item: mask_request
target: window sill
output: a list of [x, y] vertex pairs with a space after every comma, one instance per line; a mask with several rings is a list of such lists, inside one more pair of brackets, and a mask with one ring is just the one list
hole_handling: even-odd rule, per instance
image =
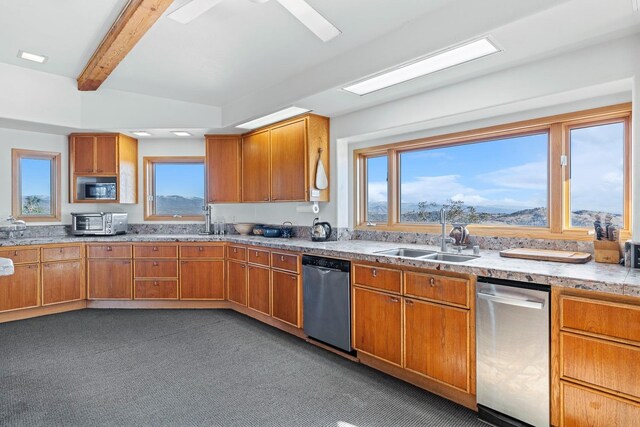
[[191, 216], [181, 216], [177, 217], [173, 216], [159, 216], [156, 215], [152, 216], [145, 216], [143, 220], [148, 221], [196, 221], [200, 222], [205, 220], [205, 217], [203, 215]]

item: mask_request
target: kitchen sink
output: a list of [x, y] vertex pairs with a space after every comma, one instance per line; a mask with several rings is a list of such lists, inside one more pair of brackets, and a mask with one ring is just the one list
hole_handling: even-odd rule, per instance
[[388, 250], [380, 251], [376, 252], [376, 253], [384, 255], [403, 257], [414, 258], [419, 258], [427, 256], [435, 255], [439, 254], [435, 251], [415, 249], [403, 248], [396, 248]]
[[435, 254], [428, 255], [421, 257], [421, 259], [430, 260], [442, 261], [456, 263], [460, 263], [468, 261], [479, 258], [479, 256], [465, 255], [461, 254], [441, 253], [433, 253]]

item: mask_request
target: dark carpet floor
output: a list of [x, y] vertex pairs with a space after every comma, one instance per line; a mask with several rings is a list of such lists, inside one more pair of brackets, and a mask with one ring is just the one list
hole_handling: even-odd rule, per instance
[[359, 364], [354, 363], [239, 314], [225, 310], [85, 310], [0, 325], [0, 426], [298, 426], [479, 426], [475, 413], [436, 396]]

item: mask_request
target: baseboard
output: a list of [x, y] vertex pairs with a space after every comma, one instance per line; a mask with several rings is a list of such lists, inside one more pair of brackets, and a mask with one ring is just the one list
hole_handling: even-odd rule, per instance
[[200, 301], [160, 300], [89, 300], [87, 303], [87, 309], [226, 309], [230, 308], [229, 302], [225, 301]]
[[231, 309], [237, 312], [257, 320], [303, 339], [306, 339], [307, 337], [303, 330], [284, 322], [278, 320], [242, 305], [232, 302], [227, 303]]
[[466, 407], [477, 412], [477, 405], [476, 396], [459, 390], [436, 381], [406, 370], [400, 367], [383, 361], [365, 353], [358, 352], [358, 357], [362, 363], [375, 369], [419, 387], [437, 395]]
[[44, 306], [12, 311], [3, 313], [0, 313], [0, 323], [2, 323], [20, 320], [54, 314], [85, 309], [87, 305], [87, 300], [82, 300], [80, 301], [76, 301]]

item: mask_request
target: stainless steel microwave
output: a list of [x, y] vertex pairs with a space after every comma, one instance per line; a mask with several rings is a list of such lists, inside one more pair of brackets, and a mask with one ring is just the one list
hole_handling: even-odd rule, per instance
[[116, 200], [117, 196], [116, 183], [86, 183], [84, 186], [84, 199], [91, 200]]
[[81, 236], [88, 235], [107, 235], [126, 234], [128, 226], [128, 214], [124, 213], [102, 213], [72, 213], [72, 234]]

